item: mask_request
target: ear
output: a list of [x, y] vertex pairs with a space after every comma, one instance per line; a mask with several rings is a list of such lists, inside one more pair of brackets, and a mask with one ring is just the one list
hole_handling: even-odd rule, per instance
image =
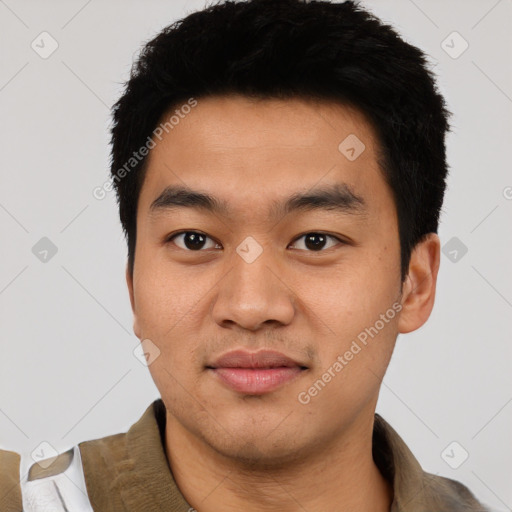
[[426, 322], [430, 315], [434, 305], [437, 278], [440, 262], [440, 239], [436, 233], [430, 233], [412, 250], [408, 273], [404, 283], [401, 302], [402, 306], [398, 326], [399, 333], [407, 333], [416, 330]]
[[138, 323], [136, 308], [135, 303], [134, 292], [133, 277], [130, 272], [128, 264], [126, 266], [125, 274], [130, 300], [132, 310], [134, 317], [133, 330], [136, 336], [140, 339], [140, 331]]

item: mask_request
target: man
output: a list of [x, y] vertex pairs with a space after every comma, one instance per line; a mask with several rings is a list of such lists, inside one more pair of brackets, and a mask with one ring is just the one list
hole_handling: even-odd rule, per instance
[[[112, 177], [128, 247], [127, 281], [134, 318], [134, 331], [141, 343], [150, 371], [161, 395], [127, 433], [83, 442], [53, 460], [34, 464], [20, 479], [21, 499], [13, 506], [28, 512], [43, 510], [118, 511], [302, 511], [445, 512], [486, 510], [466, 487], [455, 481], [424, 472], [399, 435], [375, 412], [379, 391], [399, 333], [413, 332], [427, 321], [434, 303], [441, 248], [437, 231], [447, 172], [444, 137], [448, 129], [448, 113], [421, 51], [400, 39], [396, 32], [353, 3], [304, 2], [297, 0], [256, 0], [216, 4], [169, 27], [147, 44], [115, 109], [112, 133]], [[12, 469], [1, 477], [12, 480]]]

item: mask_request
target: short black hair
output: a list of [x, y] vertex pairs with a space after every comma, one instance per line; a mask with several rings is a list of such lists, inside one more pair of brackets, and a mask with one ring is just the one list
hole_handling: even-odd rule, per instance
[[451, 114], [437, 88], [425, 54], [418, 48], [404, 41], [395, 30], [353, 1], [336, 3], [320, 0], [225, 0], [192, 13], [165, 28], [144, 46], [133, 66], [123, 94], [113, 108], [111, 174], [118, 201], [121, 224], [127, 240], [129, 271], [133, 273], [135, 251], [137, 204], [144, 178], [146, 157], [133, 158], [134, 152], [148, 144], [151, 135], [165, 114], [177, 106], [203, 97], [236, 94], [262, 99], [320, 99], [356, 107], [372, 125], [378, 140], [380, 169], [392, 191], [397, 212], [401, 255], [401, 278], [403, 283], [407, 274], [412, 249], [429, 233], [437, 232], [448, 170], [445, 154], [445, 135], [449, 128], [448, 119]]

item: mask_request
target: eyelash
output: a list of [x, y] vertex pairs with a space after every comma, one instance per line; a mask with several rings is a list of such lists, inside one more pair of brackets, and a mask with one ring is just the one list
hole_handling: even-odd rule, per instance
[[[344, 245], [348, 244], [345, 241], [333, 235], [319, 231], [310, 231], [303, 234], [294, 239], [293, 243], [308, 235], [313, 234], [323, 235], [327, 237], [335, 240], [339, 242], [340, 244]], [[211, 240], [214, 241], [211, 237], [199, 231], [191, 230], [187, 230], [185, 231], [181, 231], [170, 235], [165, 239], [165, 243], [171, 243], [177, 237], [188, 233], [192, 233], [202, 235]], [[325, 249], [321, 249], [317, 251], [306, 250], [306, 252], [317, 253], [325, 252], [326, 250], [331, 249], [336, 246]], [[181, 249], [187, 252], [205, 252], [205, 249], [200, 249], [196, 251], [179, 247]]]

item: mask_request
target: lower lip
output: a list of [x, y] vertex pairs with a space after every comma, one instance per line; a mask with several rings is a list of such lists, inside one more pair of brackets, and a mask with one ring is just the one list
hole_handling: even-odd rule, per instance
[[291, 381], [297, 377], [303, 370], [299, 367], [279, 367], [277, 368], [260, 369], [238, 368], [216, 368], [212, 370], [221, 380], [231, 388], [236, 391], [247, 394], [262, 394], [270, 392]]

